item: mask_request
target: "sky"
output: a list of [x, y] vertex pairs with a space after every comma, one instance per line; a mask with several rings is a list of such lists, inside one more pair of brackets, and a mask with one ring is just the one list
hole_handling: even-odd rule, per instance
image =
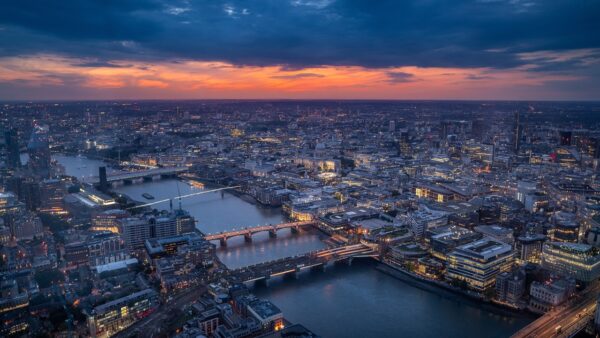
[[397, 99], [600, 100], [600, 0], [421, 0], [417, 1], [385, 0], [238, 0], [231, 1], [200, 0], [21, 0], [0, 2], [0, 100], [171, 99]]

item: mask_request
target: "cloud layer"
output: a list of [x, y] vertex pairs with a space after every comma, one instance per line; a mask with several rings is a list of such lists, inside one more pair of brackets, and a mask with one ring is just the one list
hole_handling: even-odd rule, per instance
[[[419, 1], [319, 0], [196, 1], [120, 0], [97, 1], [75, 0], [50, 1], [22, 0], [2, 3], [0, 20], [0, 98], [39, 98], [42, 93], [55, 93], [61, 88], [85, 86], [84, 96], [96, 97], [92, 89], [103, 90], [102, 82], [135, 94], [135, 88], [163, 88], [166, 97], [170, 97], [168, 89], [178, 87], [179, 83], [164, 74], [179, 72], [181, 65], [212, 64], [237, 68], [239, 73], [255, 74], [259, 72], [277, 83], [287, 81], [292, 88], [319, 82], [330, 83], [326, 77], [343, 74], [349, 69], [357, 71], [356, 75], [377, 73], [378, 86], [388, 87], [385, 98], [407, 98], [406, 88], [426, 86], [433, 79], [423, 76], [431, 69], [461, 73], [454, 85], [464, 89], [457, 98], [493, 97], [493, 87], [497, 88], [497, 99], [512, 93], [501, 80], [509, 75], [518, 80], [514, 86], [524, 86], [531, 98], [569, 98], [600, 99], [600, 22], [596, 16], [600, 11], [600, 1], [568, 0], [495, 0], [463, 1], [423, 0]], [[465, 95], [469, 82], [485, 82], [489, 90]], [[373, 87], [372, 78], [357, 79], [356, 84], [365, 97], [374, 97], [376, 93], [364, 92], [364, 87]], [[289, 91], [268, 87], [263, 97], [286, 97]], [[225, 84], [238, 85], [235, 79], [224, 77]], [[222, 97], [228, 97], [227, 86], [221, 86]], [[194, 69], [192, 73], [199, 77], [209, 74]], [[202, 93], [188, 92], [188, 97], [202, 97]], [[128, 73], [129, 80], [124, 79], [119, 69]], [[101, 81], [97, 73], [104, 73], [107, 77]], [[23, 93], [23, 97], [14, 97], [16, 91]], [[344, 93], [331, 91], [332, 97]], [[162, 69], [160, 74], [148, 70]]]

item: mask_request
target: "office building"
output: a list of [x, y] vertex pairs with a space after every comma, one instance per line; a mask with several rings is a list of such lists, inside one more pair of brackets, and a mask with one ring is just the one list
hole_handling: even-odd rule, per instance
[[561, 211], [554, 214], [552, 218], [554, 225], [551, 234], [551, 240], [555, 242], [564, 242], [577, 243], [579, 238], [580, 232], [580, 225], [576, 218], [576, 214]]
[[0, 281], [0, 313], [11, 311], [19, 308], [26, 307], [29, 303], [29, 294], [25, 291], [20, 291], [17, 282], [14, 278], [9, 278], [4, 275]]
[[105, 193], [108, 188], [107, 173], [106, 168], [105, 166], [101, 166], [100, 168], [99, 166], [99, 190]]
[[510, 272], [502, 272], [497, 276], [495, 285], [496, 289], [496, 299], [500, 301], [512, 304], [517, 304], [521, 299], [525, 293], [526, 289], [526, 275], [525, 271], [521, 269]]
[[5, 131], [5, 141], [7, 153], [6, 160], [6, 164], [8, 168], [12, 169], [16, 169], [21, 167], [20, 154], [20, 150], [17, 131], [13, 129]]
[[587, 244], [552, 242], [544, 243], [542, 254], [542, 266], [547, 269], [558, 274], [574, 278], [581, 281], [588, 282], [592, 281], [600, 277], [600, 253], [599, 249]]
[[108, 231], [106, 232], [93, 233], [87, 241], [88, 255], [90, 266], [104, 265], [129, 259], [129, 255], [124, 242], [120, 235]]
[[64, 259], [66, 263], [67, 268], [75, 268], [80, 266], [89, 264], [89, 250], [87, 244], [83, 241], [78, 241], [65, 244], [64, 249]]
[[497, 225], [482, 225], [474, 227], [474, 231], [480, 233], [485, 236], [501, 241], [512, 246], [513, 246], [514, 242], [513, 230], [508, 228]]
[[532, 263], [539, 264], [541, 261], [542, 252], [542, 248], [543, 244], [546, 239], [546, 236], [539, 234], [528, 234], [519, 237], [518, 236], [516, 246], [519, 254], [518, 259], [520, 262], [527, 263]]
[[41, 182], [40, 188], [40, 192], [41, 200], [39, 210], [40, 212], [52, 214], [57, 215], [62, 215], [67, 213], [64, 205], [63, 198], [67, 193], [65, 185], [60, 179], [47, 179]]
[[136, 322], [146, 317], [158, 307], [159, 303], [159, 298], [157, 293], [151, 289], [146, 289], [95, 307], [88, 315], [87, 319], [89, 332], [92, 337], [103, 338], [112, 336]]
[[464, 245], [458, 247], [448, 255], [447, 268], [447, 278], [453, 280], [458, 280], [466, 282], [471, 289], [482, 292], [494, 286], [497, 274], [510, 270], [514, 262], [514, 258], [511, 246], [505, 243], [489, 238], [484, 238], [477, 241]]
[[119, 227], [122, 220], [131, 216], [127, 211], [119, 209], [112, 209], [103, 211], [92, 216], [91, 223], [91, 230], [96, 231], [109, 231], [115, 233], [119, 233]]
[[283, 318], [283, 314], [280, 309], [268, 300], [257, 300], [250, 303], [247, 307], [248, 313], [258, 320], [264, 330], [278, 330], [284, 327]]
[[176, 236], [180, 234], [189, 232], [193, 229], [195, 222], [194, 218], [189, 215], [186, 211], [180, 209], [169, 213], [164, 212], [157, 215], [147, 215], [141, 218], [127, 218], [120, 221], [120, 227], [122, 236], [128, 248], [133, 249], [143, 249], [146, 240], [151, 239], [157, 239]]
[[27, 147], [29, 156], [29, 160], [27, 164], [32, 173], [43, 178], [48, 178], [51, 174], [51, 155], [49, 147], [49, 131], [47, 126], [40, 126], [36, 125], [32, 133]]
[[530, 298], [528, 307], [531, 312], [544, 313], [563, 303], [575, 293], [575, 284], [573, 280], [563, 279], [558, 279], [542, 283], [537, 281], [533, 281], [530, 286]]
[[572, 132], [570, 131], [561, 131], [559, 132], [560, 140], [560, 145], [563, 146], [571, 146], [572, 140]]
[[17, 241], [22, 240], [29, 240], [38, 237], [38, 238], [42, 236], [44, 231], [43, 226], [40, 219], [36, 214], [31, 212], [26, 211], [24, 212], [10, 217], [10, 223], [11, 231], [13, 236]]
[[513, 149], [516, 154], [518, 154], [521, 145], [522, 131], [520, 112], [516, 111], [514, 114], [514, 130]]
[[466, 244], [482, 238], [481, 234], [468, 229], [452, 225], [446, 225], [433, 228], [426, 231], [425, 241], [428, 245], [430, 249], [430, 253], [435, 257], [444, 261], [446, 260], [447, 254], [454, 250], [458, 246]]

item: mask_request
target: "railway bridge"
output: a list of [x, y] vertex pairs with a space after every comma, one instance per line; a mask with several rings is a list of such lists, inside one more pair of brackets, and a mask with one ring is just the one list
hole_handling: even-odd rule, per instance
[[239, 236], [243, 236], [247, 242], [252, 242], [252, 235], [256, 233], [268, 231], [271, 237], [277, 237], [277, 231], [283, 229], [291, 229], [291, 231], [295, 233], [299, 232], [300, 228], [315, 225], [315, 221], [303, 221], [301, 222], [291, 222], [272, 225], [264, 225], [231, 230], [218, 233], [204, 235], [204, 239], [211, 241], [219, 240], [222, 247], [227, 245], [227, 239]]

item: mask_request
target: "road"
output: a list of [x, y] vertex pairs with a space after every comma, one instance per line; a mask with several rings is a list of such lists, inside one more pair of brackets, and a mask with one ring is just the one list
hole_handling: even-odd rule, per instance
[[206, 288], [204, 285], [195, 287], [176, 296], [170, 301], [165, 304], [163, 304], [154, 312], [142, 320], [135, 323], [114, 336], [121, 338], [134, 336], [149, 337], [154, 337], [172, 311], [178, 309], [182, 309], [185, 305], [189, 305], [206, 292]]
[[[590, 287], [568, 303], [568, 304], [553, 310], [547, 313], [513, 335], [512, 338], [539, 337], [551, 337], [568, 336], [567, 333], [574, 329], [580, 321], [585, 320], [594, 313], [596, 306], [597, 298], [600, 291], [600, 286], [597, 284]], [[559, 325], [561, 328], [560, 333], [556, 330]]]

